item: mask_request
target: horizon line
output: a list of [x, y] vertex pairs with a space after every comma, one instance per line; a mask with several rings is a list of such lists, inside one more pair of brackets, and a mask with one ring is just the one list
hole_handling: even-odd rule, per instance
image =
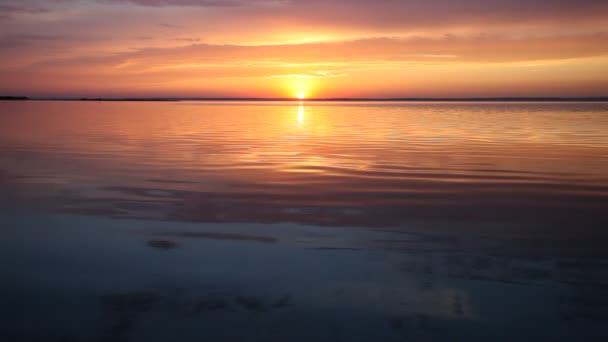
[[608, 101], [608, 96], [566, 97], [524, 97], [520, 96], [508, 97], [406, 97], [384, 98], [330, 97], [332, 98], [308, 98], [302, 99], [286, 97], [144, 97], [40, 97], [18, 96], [0, 96], [0, 100], [18, 100], [41, 101], [117, 101], [139, 101], [143, 102], [148, 101], [164, 101], [168, 102], [191, 101], [241, 101], [296, 102], [426, 102], [456, 102], [460, 101], [477, 102], [502, 101], [521, 102], [529, 101], [540, 102], [549, 102], [553, 101], [570, 102], [604, 102]]

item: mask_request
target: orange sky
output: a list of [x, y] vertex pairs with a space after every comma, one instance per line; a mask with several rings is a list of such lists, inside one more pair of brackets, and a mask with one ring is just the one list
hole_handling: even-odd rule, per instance
[[608, 2], [603, 0], [526, 0], [451, 0], [388, 0], [384, 1], [290, 0], [22, 0], [0, 2], [0, 94], [65, 97], [98, 96], [271, 97], [294, 97], [300, 92], [309, 97], [481, 97], [504, 96], [608, 96]]

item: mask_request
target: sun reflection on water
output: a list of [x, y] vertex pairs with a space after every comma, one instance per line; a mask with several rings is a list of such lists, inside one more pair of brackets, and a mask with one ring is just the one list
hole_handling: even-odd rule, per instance
[[300, 102], [298, 108], [298, 113], [297, 117], [298, 125], [301, 127], [304, 121], [304, 106], [302, 102]]

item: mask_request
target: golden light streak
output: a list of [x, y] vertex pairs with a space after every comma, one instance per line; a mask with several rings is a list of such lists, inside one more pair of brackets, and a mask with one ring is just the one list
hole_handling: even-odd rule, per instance
[[298, 114], [297, 119], [299, 127], [300, 126], [303, 124], [304, 120], [304, 107], [302, 103], [300, 103], [298, 109]]

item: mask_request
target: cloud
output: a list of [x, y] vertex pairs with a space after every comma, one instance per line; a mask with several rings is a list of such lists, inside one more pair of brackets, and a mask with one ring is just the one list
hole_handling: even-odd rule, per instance
[[32, 34], [14, 34], [12, 35], [7, 35], [0, 37], [0, 48], [15, 48], [19, 47], [30, 46], [39, 43], [47, 43], [61, 40], [65, 37], [54, 35]]
[[[521, 63], [518, 72], [529, 68], [530, 63], [541, 64], [608, 55], [608, 34], [591, 34], [574, 36], [532, 37], [519, 39], [483, 36], [466, 37], [450, 36], [435, 39], [427, 38], [398, 39], [394, 38], [379, 38], [348, 41], [286, 45], [268, 45], [254, 46], [198, 44], [169, 48], [153, 48], [103, 55], [52, 59], [20, 68], [0, 69], [0, 79], [13, 79], [11, 86], [27, 87], [45, 80], [66, 80], [59, 83], [69, 84], [76, 89], [90, 87], [109, 88], [116, 87], [161, 90], [180, 86], [199, 87], [207, 83], [209, 94], [217, 84], [216, 80], [250, 80], [257, 82], [286, 82], [285, 79], [307, 79], [311, 81], [338, 82], [358, 74], [377, 75], [392, 75], [405, 72], [419, 74], [420, 82], [427, 82], [419, 70], [429, 70], [442, 80], [442, 87], [449, 85], [447, 74], [440, 70], [454, 70], [455, 64], [462, 71], [460, 75], [452, 73], [452, 83], [464, 75], [470, 83], [481, 82], [476, 80], [481, 70], [508, 70], [500, 63]], [[377, 84], [375, 90], [382, 91], [384, 84]], [[524, 81], [532, 76], [520, 74]], [[407, 82], [393, 78], [392, 82]], [[543, 77], [556, 77], [545, 73]], [[385, 79], [374, 75], [372, 79]]]
[[305, 73], [295, 74], [286, 74], [274, 75], [268, 77], [270, 78], [289, 78], [320, 79], [327, 78], [342, 77], [348, 75], [345, 73], [340, 73], [339, 70], [321, 70], [317, 71], [313, 71]]
[[430, 65], [438, 67], [475, 63], [479, 65], [503, 63], [558, 61], [608, 55], [608, 2], [596, 0], [489, 0], [485, 1], [457, 0], [386, 0], [382, 1], [352, 0], [199, 0], [23, 0], [0, 4], [0, 17], [4, 17], [0, 39], [0, 73], [25, 86], [43, 77], [53, 78], [67, 84], [69, 78], [80, 85], [115, 87], [119, 84], [162, 86], [168, 83], [180, 83], [184, 80], [230, 78], [250, 79], [264, 83], [285, 82], [284, 78], [308, 78], [312, 81], [339, 82], [361, 72], [380, 73], [390, 70], [402, 70]]
[[176, 41], [195, 43], [193, 42], [199, 42], [200, 40], [200, 38], [177, 38], [173, 39]]
[[129, 61], [131, 68], [140, 68], [144, 69], [156, 66], [189, 65], [229, 65], [233, 63], [247, 63], [280, 65], [285, 64], [308, 64], [370, 62], [387, 63], [416, 62], [502, 62], [547, 60], [595, 56], [608, 54], [608, 33], [603, 33], [570, 36], [526, 37], [515, 39], [509, 37], [484, 35], [474, 36], [455, 36], [451, 35], [438, 38], [427, 38], [423, 37], [402, 39], [390, 37], [319, 43], [264, 45], [255, 46], [199, 44], [182, 47], [143, 49], [135, 52], [121, 53], [99, 57], [86, 57], [63, 61], [51, 61], [41, 65], [53, 65], [58, 63], [68, 65], [83, 64], [119, 65]]
[[121, 3], [125, 4], [130, 3], [145, 6], [187, 6], [210, 7], [235, 7], [257, 5], [264, 4], [262, 5], [279, 4], [288, 1], [274, 0], [102, 0], [103, 2], [119, 4]]
[[39, 7], [30, 7], [19, 5], [4, 4], [0, 4], [0, 19], [4, 19], [11, 18], [14, 16], [26, 14], [33, 14], [46, 13], [50, 10], [45, 8]]
[[312, 25], [375, 28], [426, 28], [437, 25], [442, 26], [467, 25], [478, 23], [492, 24], [499, 23], [531, 23], [546, 22], [561, 23], [582, 20], [587, 21], [591, 20], [604, 21], [608, 13], [608, 3], [604, 0], [488, 0], [482, 1], [460, 0], [389, 0], [379, 1], [357, 0], [180, 0], [102, 0], [107, 3], [118, 4], [134, 4], [151, 7], [171, 6], [206, 7], [226, 8], [231, 11], [222, 14], [223, 18], [247, 18], [272, 22], [289, 22], [296, 25]]
[[167, 28], [176, 29], [181, 28], [183, 27], [178, 25], [167, 23], [160, 23], [159, 26]]

